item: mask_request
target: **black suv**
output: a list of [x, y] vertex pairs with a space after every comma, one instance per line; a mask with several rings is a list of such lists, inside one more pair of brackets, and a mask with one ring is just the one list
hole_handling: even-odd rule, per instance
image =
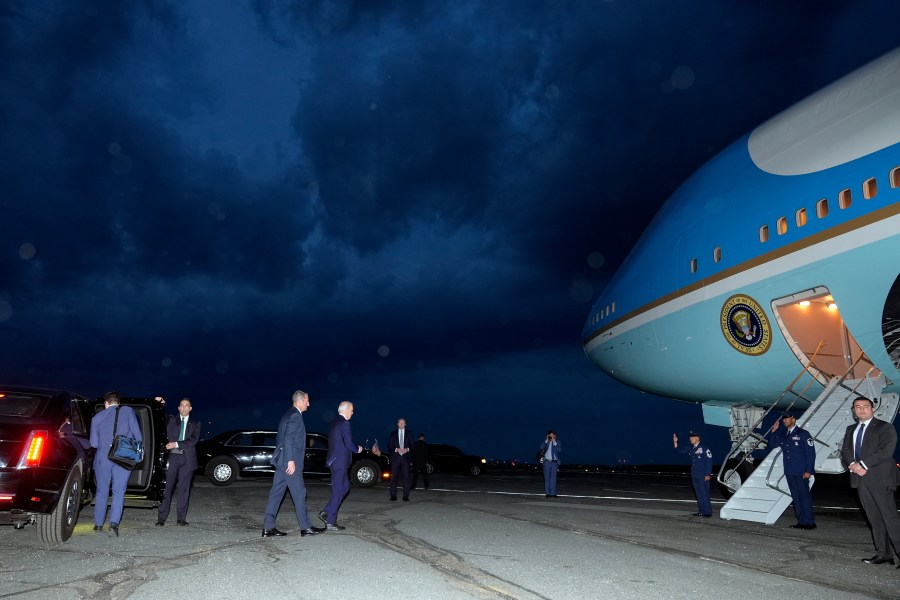
[[[240, 477], [273, 476], [274, 468], [270, 461], [276, 445], [277, 431], [263, 430], [230, 430], [201, 441], [197, 446], [198, 471], [206, 475], [213, 484], [220, 486], [230, 485]], [[390, 466], [386, 457], [374, 455], [368, 449], [359, 454], [354, 454], [349, 473], [351, 482], [362, 487], [370, 487], [382, 480], [388, 480], [390, 476]], [[303, 475], [331, 475], [326, 463], [328, 436], [318, 433], [307, 433]]]
[[429, 474], [436, 472], [455, 472], [464, 473], [474, 476], [478, 476], [485, 470], [487, 461], [484, 457], [466, 454], [456, 447], [452, 445], [428, 443], [428, 461], [425, 466]]
[[[18, 530], [30, 523], [35, 523], [42, 539], [48, 543], [66, 542], [74, 530], [81, 508], [91, 500], [94, 488], [92, 469], [94, 451], [89, 445], [90, 421], [95, 412], [104, 408], [102, 400], [91, 400], [66, 391], [20, 387], [0, 386], [0, 524], [13, 524]], [[145, 438], [145, 460], [130, 475], [128, 497], [157, 502], [162, 498], [165, 478], [165, 414], [161, 403], [145, 399], [123, 399], [123, 403], [132, 406], [136, 412]]]

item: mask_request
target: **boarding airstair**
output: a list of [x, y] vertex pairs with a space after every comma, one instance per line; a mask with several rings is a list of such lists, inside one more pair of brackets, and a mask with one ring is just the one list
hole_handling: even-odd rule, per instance
[[[842, 473], [845, 469], [839, 456], [846, 428], [854, 422], [851, 408], [853, 399], [862, 395], [876, 402], [876, 416], [891, 423], [896, 415], [900, 399], [897, 394], [882, 394], [886, 383], [884, 375], [873, 368], [861, 379], [851, 380], [846, 377], [853, 372], [852, 366], [844, 376], [832, 377], [821, 392], [797, 421], [797, 425], [808, 431], [815, 443], [816, 453], [815, 467], [818, 473]], [[720, 511], [721, 518], [744, 520], [773, 525], [793, 501], [784, 474], [781, 448], [772, 450], [743, 482]], [[755, 439], [755, 448], [765, 447], [765, 436], [758, 429], [766, 415], [778, 407], [783, 407], [785, 397], [793, 394], [796, 398], [786, 406], [789, 411], [799, 399], [805, 400], [802, 393], [792, 391], [800, 376], [759, 419], [746, 436]], [[718, 480], [724, 483], [725, 460]], [[809, 482], [812, 487], [815, 478]]]

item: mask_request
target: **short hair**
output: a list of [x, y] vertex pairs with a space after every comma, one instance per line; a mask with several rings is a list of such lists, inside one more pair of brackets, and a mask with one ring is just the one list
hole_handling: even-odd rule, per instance
[[186, 397], [184, 399], [183, 397], [179, 403], [187, 401], [189, 405], [192, 406], [192, 402], [191, 402], [190, 398]]
[[853, 400], [852, 405], [856, 403], [858, 401], [865, 401], [869, 403], [871, 408], [874, 409], [874, 403], [870, 398], [862, 396], [859, 396]]
[[547, 435], [554, 434], [554, 435], [556, 434], [555, 430], [551, 429], [549, 429], [547, 433]]
[[301, 390], [297, 390], [293, 393], [292, 398], [292, 403], [296, 403], [298, 401], [303, 398], [308, 398], [308, 393], [305, 392]]
[[343, 414], [344, 411], [348, 408], [352, 407], [353, 403], [349, 401], [342, 401], [339, 405], [337, 410], [339, 414]]
[[120, 401], [120, 396], [118, 392], [114, 391], [108, 391], [104, 396], [104, 401], [110, 404], [118, 404]]

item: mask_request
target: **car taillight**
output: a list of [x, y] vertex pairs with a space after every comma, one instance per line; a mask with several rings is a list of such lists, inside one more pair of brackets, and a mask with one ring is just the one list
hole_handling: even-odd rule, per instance
[[23, 453], [16, 468], [35, 467], [39, 465], [47, 443], [48, 435], [48, 431], [32, 431], [26, 440], [24, 447]]

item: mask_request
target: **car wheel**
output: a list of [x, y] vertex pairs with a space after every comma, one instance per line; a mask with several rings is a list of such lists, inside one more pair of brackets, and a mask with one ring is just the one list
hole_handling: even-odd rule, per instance
[[433, 464], [434, 463], [428, 462], [426, 464], [426, 474], [431, 475], [435, 472], [435, 468]]
[[375, 485], [379, 479], [380, 470], [378, 466], [375, 462], [368, 460], [361, 460], [351, 465], [351, 482], [362, 487], [370, 487]]
[[82, 504], [82, 466], [79, 459], [72, 468], [69, 473], [56, 506], [50, 514], [38, 516], [37, 522], [41, 539], [48, 544], [58, 544], [64, 542], [70, 538], [74, 530]]
[[235, 460], [229, 457], [219, 457], [211, 460], [208, 469], [208, 477], [211, 483], [218, 486], [227, 486], [234, 482], [239, 477], [239, 470], [238, 465]]
[[469, 474], [476, 477], [480, 475], [482, 472], [482, 467], [479, 465], [472, 465], [469, 470]]

